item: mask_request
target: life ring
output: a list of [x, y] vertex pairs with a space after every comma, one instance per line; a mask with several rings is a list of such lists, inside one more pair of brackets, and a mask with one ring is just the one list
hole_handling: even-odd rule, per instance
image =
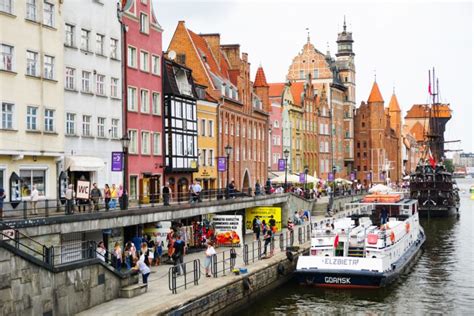
[[390, 239], [392, 243], [392, 245], [395, 241], [395, 235], [394, 231], [391, 231], [390, 235]]
[[406, 233], [409, 233], [410, 229], [410, 223], [407, 222], [405, 225], [406, 231]]

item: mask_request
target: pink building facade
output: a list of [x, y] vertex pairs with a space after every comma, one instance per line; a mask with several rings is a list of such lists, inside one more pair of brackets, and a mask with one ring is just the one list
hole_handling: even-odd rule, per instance
[[130, 200], [140, 199], [141, 203], [146, 203], [157, 200], [163, 183], [163, 134], [162, 69], [162, 29], [153, 13], [152, 1], [130, 0], [125, 3], [123, 21], [126, 28], [125, 36], [126, 58], [126, 103], [127, 115], [126, 126], [130, 140], [127, 169]]
[[271, 109], [269, 127], [270, 125], [269, 134], [269, 161], [270, 171], [278, 171], [278, 160], [283, 158], [283, 148], [282, 144], [283, 140], [282, 125], [282, 108], [281, 104], [282, 96], [284, 85], [283, 83], [274, 83], [270, 84], [269, 93], [270, 105]]

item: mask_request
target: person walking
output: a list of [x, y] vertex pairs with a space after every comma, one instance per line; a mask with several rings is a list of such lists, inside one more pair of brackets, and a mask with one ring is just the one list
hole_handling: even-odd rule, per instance
[[3, 211], [4, 201], [6, 197], [4, 189], [0, 187], [0, 221], [4, 220], [3, 219]]
[[261, 186], [258, 180], [257, 179], [255, 186], [255, 196], [257, 196], [261, 195]]
[[288, 218], [287, 229], [288, 229], [290, 244], [290, 246], [293, 246], [294, 240], [294, 225], [295, 225], [291, 219], [292, 218]]
[[142, 278], [143, 284], [148, 285], [148, 276], [149, 276], [151, 271], [149, 267], [146, 262], [147, 262], [147, 259], [144, 254], [142, 254], [136, 264], [133, 268], [133, 270], [138, 270], [142, 274]]
[[74, 201], [75, 193], [73, 189], [73, 185], [71, 184], [69, 184], [67, 189], [65, 193], [66, 205], [66, 214], [73, 214], [74, 212]]
[[[133, 262], [132, 246], [133, 244], [129, 241], [128, 241], [125, 246], [124, 253], [124, 259], [127, 270], [129, 270], [132, 268]], [[134, 249], [134, 246], [133, 247]]]
[[254, 218], [253, 223], [253, 230], [255, 234], [255, 240], [259, 240], [261, 228], [261, 222], [258, 215]]
[[115, 268], [120, 271], [120, 270], [122, 266], [122, 249], [119, 242], [116, 242], [114, 248], [113, 255], [115, 259]]
[[185, 268], [183, 262], [184, 262], [185, 248], [185, 243], [182, 239], [181, 235], [179, 234], [178, 234], [175, 241], [173, 246], [174, 250], [173, 257], [174, 262], [177, 267], [177, 274], [180, 275], [185, 272]]
[[[264, 237], [264, 242], [265, 240], [264, 246], [264, 250], [263, 255], [266, 256], [267, 252], [267, 246], [271, 243], [273, 234], [272, 233], [271, 229], [268, 229]], [[270, 258], [273, 254], [273, 251], [270, 246]]]
[[141, 247], [140, 255], [144, 255], [145, 261], [144, 261], [147, 266], [151, 266], [154, 257], [153, 252], [153, 251], [148, 248], [148, 246], [147, 242], [142, 242]]
[[170, 204], [170, 200], [171, 190], [169, 186], [169, 182], [167, 182], [165, 186], [164, 186], [162, 190], [163, 200], [164, 206], [169, 206]]
[[104, 193], [105, 207], [106, 205], [106, 211], [109, 211], [110, 207], [111, 196], [111, 192], [110, 188], [108, 184], [105, 184]]
[[262, 220], [262, 222], [261, 227], [262, 227], [261, 231], [263, 235], [264, 236], [265, 236], [268, 229], [268, 225], [267, 225], [265, 220]]
[[235, 183], [233, 179], [229, 184], [228, 189], [228, 197], [231, 198], [235, 198], [234, 194], [235, 190]]
[[103, 261], [104, 262], [106, 262], [106, 255], [107, 249], [106, 251], [105, 245], [103, 241], [100, 241], [97, 246], [96, 252], [97, 256], [97, 258]]
[[205, 261], [205, 265], [206, 277], [211, 277], [210, 271], [211, 269], [211, 265], [213, 256], [216, 254], [215, 247], [214, 249], [212, 241], [208, 241], [207, 244], [207, 248], [205, 254], [206, 256]]
[[37, 189], [36, 185], [33, 185], [33, 188], [31, 192], [30, 198], [32, 206], [32, 214], [34, 215], [38, 215], [37, 207], [37, 203], [39, 199], [39, 193]]
[[118, 190], [115, 185], [116, 184], [112, 184], [112, 187], [110, 191], [111, 199], [111, 209], [114, 210], [116, 209], [118, 196]]
[[100, 188], [99, 190], [96, 183], [93, 183], [93, 188], [91, 191], [91, 197], [93, 204], [93, 210], [95, 211], [99, 211], [99, 201], [101, 197], [101, 195]]
[[197, 181], [195, 181], [192, 189], [193, 191], [194, 197], [194, 201], [201, 202], [201, 196], [202, 188], [199, 182]]
[[276, 221], [273, 216], [274, 215], [270, 215], [270, 219], [269, 221], [270, 231], [271, 229], [272, 233], [276, 233], [277, 229], [276, 225]]

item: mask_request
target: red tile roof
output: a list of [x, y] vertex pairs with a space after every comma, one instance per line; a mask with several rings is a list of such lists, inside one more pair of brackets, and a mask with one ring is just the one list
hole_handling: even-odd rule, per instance
[[[411, 109], [407, 113], [406, 118], [430, 118], [430, 105], [426, 104], [414, 104]], [[451, 118], [451, 110], [448, 104], [436, 104], [431, 106], [433, 110], [431, 114], [433, 118]]]
[[290, 89], [293, 96], [294, 104], [298, 106], [302, 106], [302, 93], [304, 90], [304, 86], [305, 82], [294, 82], [292, 83], [291, 84]]
[[381, 94], [378, 86], [376, 82], [374, 80], [374, 83], [368, 99], [368, 103], [373, 102], [384, 102], [383, 98]]
[[254, 87], [266, 87], [268, 86], [263, 68], [260, 65], [257, 71], [254, 83]]
[[400, 111], [400, 107], [396, 96], [394, 92], [390, 100], [389, 107], [389, 111], [395, 112], [396, 111]]
[[270, 83], [269, 86], [269, 97], [281, 97], [285, 84], [286, 83]]

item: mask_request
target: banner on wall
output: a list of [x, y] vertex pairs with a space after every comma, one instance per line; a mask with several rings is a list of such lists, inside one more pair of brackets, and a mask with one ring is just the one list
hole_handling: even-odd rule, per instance
[[227, 158], [225, 157], [218, 157], [217, 160], [217, 164], [218, 172], [225, 172], [227, 169]]
[[286, 160], [284, 159], [278, 159], [278, 171], [285, 171], [286, 167]]
[[218, 244], [222, 246], [242, 246], [243, 242], [242, 229], [242, 215], [226, 215], [210, 214], [210, 220], [215, 230], [215, 234], [216, 238]]
[[258, 215], [261, 221], [265, 220], [268, 225], [270, 219], [272, 215], [276, 222], [277, 231], [281, 231], [282, 227], [281, 216], [281, 207], [265, 206], [259, 206], [261, 207], [247, 208], [245, 214], [246, 221], [245, 226], [247, 231], [253, 231], [253, 219]]

